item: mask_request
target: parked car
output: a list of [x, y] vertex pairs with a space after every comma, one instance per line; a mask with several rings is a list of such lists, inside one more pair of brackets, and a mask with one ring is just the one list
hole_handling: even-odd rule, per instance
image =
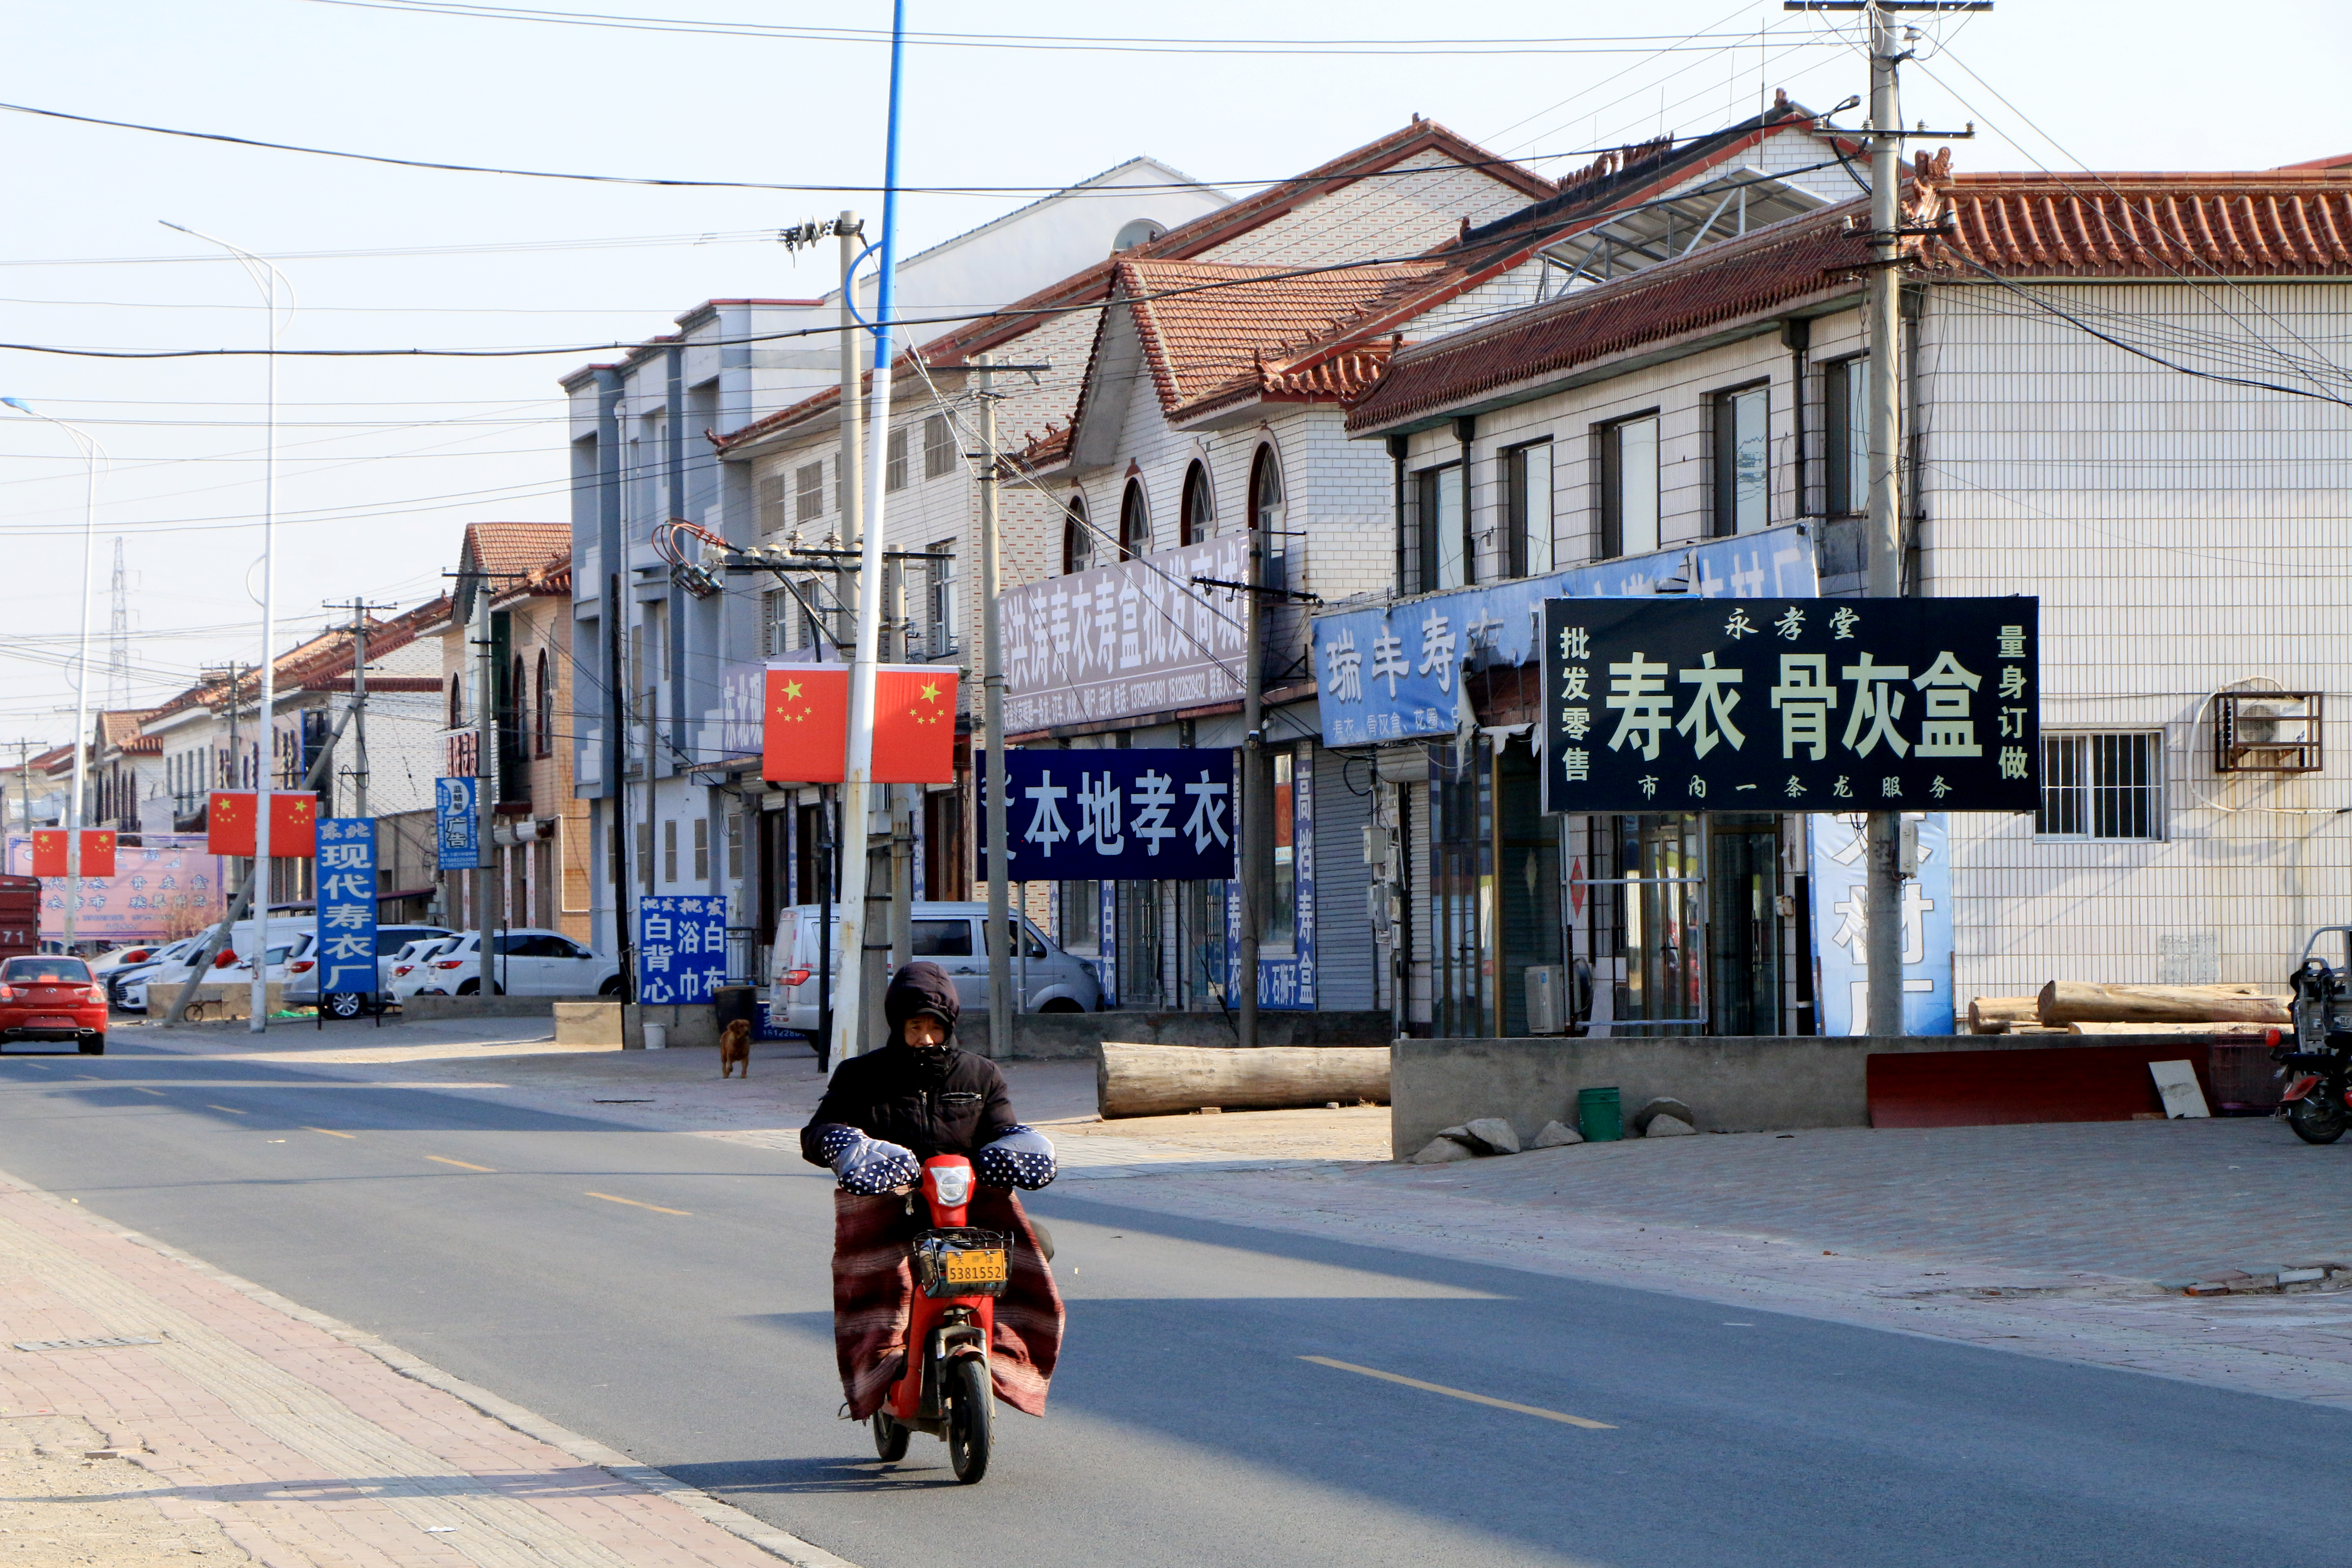
[[106, 994], [83, 958], [61, 955], [12, 956], [0, 966], [0, 1042], [22, 1040], [74, 1041], [82, 1054], [104, 1054], [108, 1019]]
[[[535, 928], [513, 928], [498, 932], [492, 959], [492, 994], [586, 997], [618, 993], [618, 961], [600, 955], [561, 932]], [[481, 990], [481, 934], [477, 931], [457, 935], [424, 961], [419, 970], [424, 983], [409, 994], [473, 995]]]
[[[988, 1005], [989, 960], [983, 955], [986, 906], [983, 902], [917, 901], [910, 911], [910, 957], [938, 963], [953, 978], [964, 1013], [984, 1015]], [[793, 906], [780, 911], [771, 981], [771, 1017], [785, 1027], [811, 1034], [819, 1026], [820, 905]], [[1101, 994], [1093, 968], [1051, 943], [1029, 921], [1015, 913], [1017, 951], [1013, 961], [1019, 1009], [1033, 1012], [1081, 1012], [1097, 1010]], [[841, 953], [840, 912], [835, 908], [831, 949], [833, 973], [837, 981]]]
[[[375, 999], [392, 1002], [391, 972], [397, 957], [412, 942], [445, 939], [455, 934], [446, 929], [429, 925], [406, 924], [378, 927]], [[290, 962], [283, 998], [289, 1006], [318, 1005], [320, 964], [313, 954]], [[331, 1017], [355, 1018], [366, 1011], [373, 999], [367, 992], [329, 994], [325, 1006]]]
[[144, 991], [134, 1005], [128, 996], [133, 984], [143, 982], [162, 969], [175, 972], [184, 982], [186, 963], [200, 950], [206, 934], [203, 933], [149, 950], [146, 958], [126, 962], [110, 972], [100, 972], [112, 1005], [132, 1013], [145, 1011]]
[[[150, 994], [174, 997], [189, 977], [189, 969], [213, 933], [210, 930], [165, 950], [172, 954], [123, 980], [116, 989], [124, 1011], [143, 1013], [149, 1010]], [[269, 981], [283, 983], [289, 979], [292, 964], [302, 960], [316, 939], [310, 920], [281, 915], [270, 919], [266, 932], [269, 945], [264, 956]], [[252, 977], [251, 956], [257, 938], [256, 923], [248, 920], [236, 922], [203, 978], [207, 984], [249, 984]]]
[[447, 936], [422, 938], [409, 942], [389, 961], [386, 984], [388, 995], [396, 1004], [415, 994], [427, 983], [426, 961], [457, 938], [453, 933]]

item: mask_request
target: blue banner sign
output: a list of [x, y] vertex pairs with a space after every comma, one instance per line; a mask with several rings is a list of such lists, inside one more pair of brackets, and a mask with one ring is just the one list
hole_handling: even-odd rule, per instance
[[1653, 595], [1664, 591], [1702, 598], [1810, 598], [1818, 595], [1813, 542], [1803, 524], [1793, 524], [1495, 585], [1434, 594], [1391, 605], [1318, 616], [1311, 624], [1324, 742], [1337, 746], [1455, 732], [1466, 721], [1461, 678], [1465, 668], [1521, 667], [1538, 658], [1543, 602], [1548, 599]]
[[[1830, 1036], [1866, 1035], [1868, 983], [1865, 843], [1859, 816], [1816, 815], [1808, 818], [1811, 828], [1811, 904], [1821, 1033]], [[1956, 1032], [1953, 980], [1954, 925], [1947, 816], [1937, 813], [1906, 816], [1917, 826], [1917, 874], [1902, 881], [1900, 913], [1904, 1033], [1907, 1035], [1949, 1035]]]
[[330, 995], [351, 994], [372, 998], [379, 989], [377, 957], [377, 870], [374, 819], [369, 818], [328, 818], [318, 821], [316, 853], [319, 990], [321, 1004]]
[[723, 896], [642, 896], [637, 900], [635, 973], [637, 1001], [644, 1005], [711, 1002], [725, 975], [728, 900]]
[[479, 868], [478, 779], [471, 777], [442, 777], [436, 780], [436, 839], [438, 868], [444, 871]]
[[[1008, 879], [1016, 881], [1154, 879], [1223, 880], [1234, 876], [1235, 803], [1232, 752], [1223, 749], [1013, 750], [1006, 752]], [[975, 768], [984, 781], [984, 758]]]

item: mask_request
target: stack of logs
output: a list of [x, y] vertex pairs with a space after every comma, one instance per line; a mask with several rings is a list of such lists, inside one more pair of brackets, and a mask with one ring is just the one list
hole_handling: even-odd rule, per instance
[[1967, 1024], [1973, 1034], [2177, 1035], [2263, 1039], [2270, 1030], [2291, 1026], [2288, 999], [2249, 984], [2136, 985], [2052, 981], [2036, 996], [1976, 997], [1968, 1005]]

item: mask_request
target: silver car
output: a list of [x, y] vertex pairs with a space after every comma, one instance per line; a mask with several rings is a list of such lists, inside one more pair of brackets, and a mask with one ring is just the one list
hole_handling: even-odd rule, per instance
[[[988, 1004], [990, 962], [984, 952], [986, 903], [916, 901], [910, 912], [910, 958], [936, 963], [953, 978], [963, 1012], [984, 1016]], [[786, 1028], [813, 1033], [819, 1026], [820, 906], [808, 904], [780, 910], [771, 980], [771, 1017]], [[1020, 1010], [1033, 1012], [1087, 1012], [1099, 1009], [1100, 991], [1092, 967], [1059, 949], [1016, 912], [1016, 952], [1011, 961]], [[841, 914], [835, 907], [830, 952], [834, 976], [839, 976]]]
[[[455, 934], [444, 928], [425, 924], [407, 923], [377, 927], [376, 940], [377, 997], [386, 1003], [392, 1002], [391, 970], [395, 958], [409, 942], [433, 938], [443, 938]], [[282, 995], [287, 1005], [313, 1005], [318, 1004], [319, 965], [315, 963], [290, 967]], [[330, 1016], [347, 1019], [362, 1016], [372, 1000], [364, 993], [338, 993], [328, 995], [326, 1005]]]

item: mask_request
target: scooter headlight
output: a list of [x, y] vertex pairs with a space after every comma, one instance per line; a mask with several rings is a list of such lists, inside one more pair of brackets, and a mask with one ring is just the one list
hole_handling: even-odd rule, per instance
[[962, 1207], [968, 1203], [973, 1182], [973, 1173], [970, 1166], [937, 1166], [930, 1173], [935, 1201], [943, 1206], [952, 1208]]

